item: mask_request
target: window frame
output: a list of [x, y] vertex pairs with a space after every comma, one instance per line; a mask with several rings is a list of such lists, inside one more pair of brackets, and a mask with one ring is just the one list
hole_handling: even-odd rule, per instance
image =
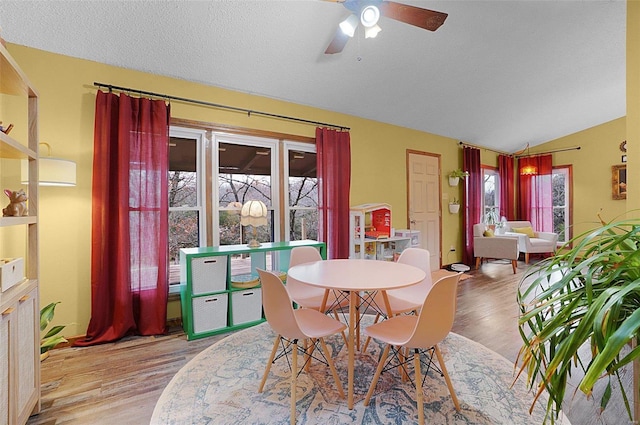
[[201, 130], [178, 127], [170, 126], [169, 132], [169, 136], [196, 140], [196, 183], [197, 187], [196, 192], [196, 207], [169, 207], [169, 214], [173, 211], [198, 211], [199, 232], [198, 237], [200, 247], [206, 246], [207, 225], [206, 204], [206, 177], [203, 172], [205, 170], [204, 157], [203, 153], [205, 149], [206, 137], [205, 131]]
[[[558, 245], [561, 246], [572, 240], [573, 236], [573, 193], [573, 181], [572, 164], [567, 165], [558, 165], [552, 167], [552, 174], [558, 174], [557, 170], [564, 170], [563, 174], [565, 174], [565, 204], [564, 208], [565, 212], [565, 240], [558, 239]], [[552, 204], [552, 210], [556, 210], [556, 206]], [[572, 246], [569, 243], [568, 247]], [[568, 189], [568, 195], [566, 192]]]
[[278, 165], [280, 154], [280, 145], [279, 140], [262, 137], [246, 135], [238, 135], [213, 131], [211, 135], [212, 139], [211, 160], [213, 165], [211, 172], [212, 189], [211, 204], [212, 208], [211, 221], [211, 226], [214, 231], [212, 241], [214, 246], [220, 246], [219, 218], [221, 207], [218, 200], [220, 196], [219, 185], [219, 147], [220, 143], [267, 148], [271, 150], [270, 161], [271, 172], [270, 176], [271, 198], [271, 205], [267, 205], [267, 209], [272, 215], [272, 232], [273, 242], [281, 241], [280, 222], [281, 209], [279, 204], [281, 183], [279, 180], [279, 169]]
[[485, 179], [487, 174], [495, 175], [495, 192], [494, 196], [495, 200], [495, 204], [493, 207], [497, 208], [498, 214], [500, 214], [501, 205], [500, 202], [500, 175], [498, 169], [494, 167], [483, 165], [481, 165], [482, 177], [482, 200], [481, 204], [482, 212], [482, 221], [487, 213], [487, 208], [485, 202]]
[[[283, 148], [282, 162], [284, 173], [282, 184], [283, 190], [283, 198], [284, 204], [282, 209], [284, 214], [282, 214], [283, 220], [284, 240], [290, 240], [291, 231], [289, 218], [292, 210], [312, 210], [312, 207], [296, 207], [292, 208], [290, 204], [289, 189], [290, 168], [288, 159], [290, 151], [295, 151], [312, 153], [317, 155], [316, 144], [297, 142], [288, 140], [284, 140], [282, 144]], [[319, 200], [316, 209], [319, 215]]]

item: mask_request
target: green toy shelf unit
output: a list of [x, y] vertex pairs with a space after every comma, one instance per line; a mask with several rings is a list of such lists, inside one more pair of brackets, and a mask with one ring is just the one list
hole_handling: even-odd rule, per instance
[[256, 269], [267, 269], [280, 273], [284, 281], [288, 269], [291, 249], [301, 246], [312, 246], [318, 249], [322, 258], [326, 260], [326, 243], [310, 240], [262, 243], [260, 247], [251, 248], [246, 245], [226, 245], [213, 247], [185, 248], [180, 250], [180, 286], [183, 329], [189, 340], [210, 336], [255, 325], [264, 321], [262, 310], [261, 290]]

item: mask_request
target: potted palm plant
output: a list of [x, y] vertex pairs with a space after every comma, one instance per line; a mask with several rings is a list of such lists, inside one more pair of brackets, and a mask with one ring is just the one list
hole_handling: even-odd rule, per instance
[[[601, 226], [578, 236], [572, 240], [573, 247], [541, 262], [528, 270], [523, 279], [517, 295], [520, 308], [519, 328], [524, 342], [519, 354], [520, 374], [526, 372], [530, 388], [537, 387], [534, 405], [544, 391], [549, 396], [546, 402], [547, 418], [553, 423], [558, 418], [569, 379], [578, 369], [583, 376], [578, 389], [591, 396], [595, 382], [602, 378], [608, 381], [600, 401], [601, 407], [605, 408], [612, 394], [612, 381], [619, 380], [621, 368], [631, 363], [637, 368], [640, 357], [640, 348], [630, 349], [628, 344], [637, 343], [640, 332], [640, 219], [627, 219], [607, 223], [601, 221]], [[627, 395], [622, 385], [618, 385], [630, 418], [632, 417]], [[591, 359], [579, 356], [578, 350], [588, 344]], [[637, 403], [639, 399], [636, 388], [633, 397]]]
[[460, 169], [456, 169], [456, 170], [451, 171], [448, 176], [449, 180], [449, 185], [452, 186], [457, 186], [459, 183], [460, 178], [463, 178], [469, 176], [469, 173]]

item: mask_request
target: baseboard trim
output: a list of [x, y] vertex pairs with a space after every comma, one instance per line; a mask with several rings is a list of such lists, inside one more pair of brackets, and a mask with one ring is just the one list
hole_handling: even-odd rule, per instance
[[[86, 334], [80, 335], [69, 337], [65, 337], [68, 341], [59, 344], [51, 349], [58, 349], [70, 347], [77, 341], [86, 339]], [[167, 318], [166, 325], [167, 329], [178, 327], [178, 328], [182, 328], [182, 317], [175, 317], [173, 318]]]

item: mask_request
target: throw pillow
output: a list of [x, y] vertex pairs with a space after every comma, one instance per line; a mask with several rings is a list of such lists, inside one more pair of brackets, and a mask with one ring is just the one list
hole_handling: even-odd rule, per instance
[[514, 232], [518, 233], [525, 234], [531, 238], [535, 238], [536, 237], [535, 233], [532, 228], [533, 227], [528, 227], [514, 228], [510, 229]]
[[493, 230], [489, 229], [488, 229], [484, 231], [483, 234], [484, 237], [494, 237], [494, 233]]

